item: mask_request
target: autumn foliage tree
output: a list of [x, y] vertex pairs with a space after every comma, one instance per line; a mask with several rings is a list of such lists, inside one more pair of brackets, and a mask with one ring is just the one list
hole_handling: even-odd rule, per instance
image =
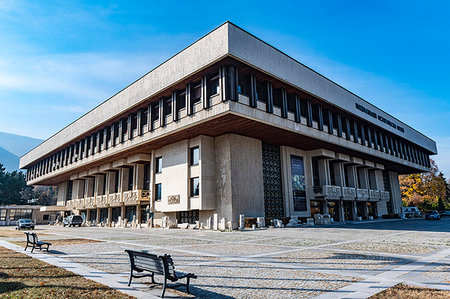
[[449, 200], [450, 192], [449, 184], [439, 170], [435, 162], [431, 159], [431, 167], [430, 171], [425, 173], [399, 176], [400, 186], [402, 197], [403, 205], [412, 207], [413, 206], [423, 210], [450, 208], [450, 204]]

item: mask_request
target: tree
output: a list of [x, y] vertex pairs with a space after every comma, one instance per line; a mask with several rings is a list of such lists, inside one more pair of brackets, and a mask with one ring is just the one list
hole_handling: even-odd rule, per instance
[[26, 190], [32, 188], [26, 185], [25, 177], [23, 173], [19, 171], [7, 172], [0, 162], [0, 204], [6, 205], [9, 204], [26, 204], [26, 200], [22, 196], [23, 192], [26, 192]]
[[403, 204], [405, 206], [416, 206], [423, 210], [438, 209], [441, 201], [441, 207], [445, 208], [449, 203], [450, 188], [443, 175], [439, 170], [435, 162], [431, 159], [431, 167], [429, 172], [420, 174], [405, 175], [399, 176], [400, 186]]

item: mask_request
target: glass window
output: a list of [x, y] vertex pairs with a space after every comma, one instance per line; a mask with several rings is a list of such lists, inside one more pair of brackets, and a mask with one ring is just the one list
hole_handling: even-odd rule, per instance
[[128, 173], [128, 191], [134, 190], [133, 189], [134, 173], [134, 168], [132, 167], [130, 167]]
[[191, 197], [198, 196], [199, 196], [199, 177], [194, 177], [196, 178], [191, 178], [190, 191], [191, 191], [190, 194]]
[[159, 184], [155, 184], [155, 200], [160, 201], [162, 197], [162, 185], [160, 182]]
[[214, 95], [219, 94], [219, 79], [218, 75], [212, 78], [211, 77], [209, 84], [210, 92], [209, 96], [210, 96]]
[[177, 102], [177, 110], [180, 110], [186, 107], [186, 92], [184, 91], [182, 92], [178, 95]]
[[287, 97], [287, 103], [288, 107], [287, 107], [289, 112], [295, 113], [296, 108], [295, 101], [295, 95], [293, 94], [288, 94]]
[[194, 83], [194, 87], [192, 91], [192, 101], [194, 104], [200, 102], [201, 100], [201, 83], [197, 82], [199, 83]]
[[119, 171], [117, 170], [115, 171], [114, 172], [114, 193], [118, 193], [119, 183]]
[[190, 149], [190, 165], [198, 165], [199, 163], [199, 147], [194, 147]]
[[143, 185], [144, 190], [149, 190], [150, 186], [150, 164], [146, 163], [148, 164], [144, 164], [144, 177], [143, 175], [144, 183], [144, 187]]
[[162, 171], [162, 157], [157, 157], [155, 160], [155, 173], [161, 173]]
[[298, 156], [291, 156], [291, 169], [292, 183], [293, 193], [294, 211], [307, 211], [306, 199], [305, 176], [304, 171], [304, 167], [303, 158]]
[[0, 209], [0, 221], [6, 221], [6, 211], [8, 210], [4, 209]]
[[245, 74], [239, 73], [238, 78], [238, 93], [249, 96], [248, 95], [250, 94], [250, 76], [249, 74]]
[[279, 108], [283, 107], [282, 106], [282, 93], [281, 88], [275, 89], [274, 87], [273, 92], [273, 105]]
[[257, 100], [266, 103], [267, 101], [267, 86], [265, 82], [257, 81], [256, 82], [256, 96]]

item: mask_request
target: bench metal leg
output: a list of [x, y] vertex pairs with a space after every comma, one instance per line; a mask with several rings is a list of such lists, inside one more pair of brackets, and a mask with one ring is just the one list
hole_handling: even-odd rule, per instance
[[189, 289], [190, 277], [187, 277], [186, 286], [186, 290], [187, 294], [191, 294], [189, 292]]
[[25, 248], [24, 251], [26, 251], [28, 247], [28, 243], [27, 243]]
[[167, 283], [167, 279], [168, 278], [164, 277], [163, 285], [162, 287], [162, 291], [161, 298], [164, 298], [165, 290], [166, 292]]
[[129, 277], [128, 286], [130, 286], [132, 280], [133, 274], [133, 270], [131, 267], [130, 276]]
[[35, 248], [35, 246], [34, 243], [31, 251], [32, 254]]
[[152, 284], [155, 284], [156, 283], [154, 279], [154, 275], [153, 271], [151, 276], [152, 280]]

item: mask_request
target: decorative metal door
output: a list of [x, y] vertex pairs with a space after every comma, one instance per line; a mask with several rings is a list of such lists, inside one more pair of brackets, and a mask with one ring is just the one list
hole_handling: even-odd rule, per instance
[[263, 167], [264, 198], [265, 210], [265, 217], [270, 218], [279, 218], [284, 217], [284, 213], [282, 189], [281, 170], [280, 147], [263, 143], [262, 147]]

